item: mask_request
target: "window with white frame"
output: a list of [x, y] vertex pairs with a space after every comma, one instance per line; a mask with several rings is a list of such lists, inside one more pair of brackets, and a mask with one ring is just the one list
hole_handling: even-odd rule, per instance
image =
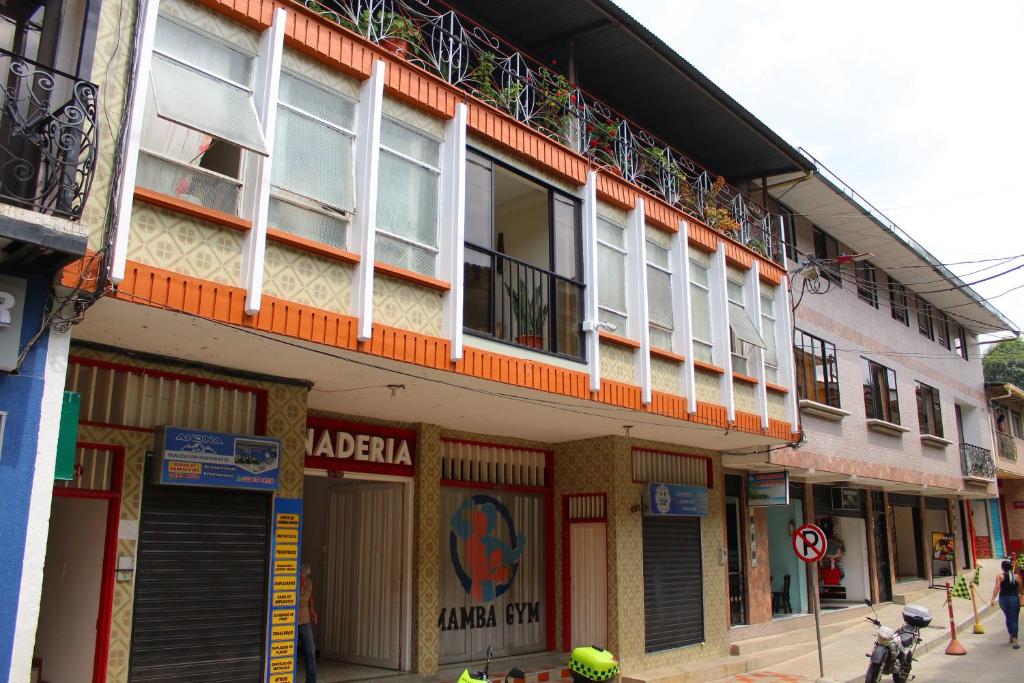
[[628, 316], [626, 289], [626, 268], [627, 256], [625, 227], [599, 216], [597, 220], [597, 251], [599, 320], [616, 326], [618, 334], [625, 335]]
[[733, 372], [745, 375], [749, 374], [748, 359], [754, 346], [765, 348], [765, 343], [747, 312], [745, 308], [743, 294], [743, 284], [728, 278], [727, 284], [730, 330], [730, 349], [732, 357]]
[[672, 347], [674, 325], [672, 302], [672, 277], [669, 250], [656, 242], [648, 240], [646, 246], [649, 328], [650, 342], [653, 347], [671, 351]]
[[272, 193], [269, 210], [269, 225], [296, 235], [335, 247], [346, 249], [349, 216], [354, 210], [354, 182], [353, 155], [355, 115], [355, 101], [290, 73], [281, 72], [272, 172]]
[[231, 214], [237, 214], [242, 184], [243, 150], [266, 156], [268, 151], [256, 111], [252, 88], [254, 56], [241, 49], [186, 27], [162, 15], [157, 21], [150, 79], [141, 138], [137, 182], [140, 186]]
[[693, 355], [695, 360], [709, 363], [713, 362], [713, 338], [711, 316], [709, 278], [709, 271], [708, 267], [691, 258], [689, 262], [690, 278], [689, 286], [693, 347]]
[[765, 344], [764, 353], [765, 382], [778, 383], [779, 361], [776, 339], [776, 321], [774, 309], [774, 299], [770, 296], [761, 293], [761, 334]]
[[440, 141], [385, 116], [381, 121], [378, 200], [377, 213], [376, 260], [430, 276], [436, 274], [440, 163]]

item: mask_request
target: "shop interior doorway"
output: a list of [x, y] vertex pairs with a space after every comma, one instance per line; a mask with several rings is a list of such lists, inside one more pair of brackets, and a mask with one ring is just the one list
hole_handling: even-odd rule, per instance
[[802, 498], [794, 498], [791, 490], [791, 499], [789, 505], [765, 508], [767, 517], [768, 541], [770, 552], [772, 607], [773, 617], [781, 617], [808, 612], [808, 599], [806, 569], [793, 550], [792, 535], [804, 522]]
[[838, 609], [862, 604], [865, 599], [871, 597], [867, 535], [867, 491], [857, 488], [841, 486], [814, 486], [815, 523], [824, 531], [828, 541], [827, 555], [819, 562], [820, 592], [822, 609]]
[[[346, 471], [344, 478], [327, 477], [324, 471], [307, 469], [303, 495], [302, 561], [310, 564], [319, 621], [313, 628], [319, 655], [317, 680], [327, 683], [355, 680], [376, 680], [399, 674], [410, 667], [410, 595], [411, 481], [397, 477], [362, 475]], [[296, 680], [303, 680], [304, 672], [300, 671]]]
[[917, 581], [925, 578], [922, 547], [923, 525], [918, 496], [891, 493], [888, 498], [892, 509], [895, 566], [897, 582]]

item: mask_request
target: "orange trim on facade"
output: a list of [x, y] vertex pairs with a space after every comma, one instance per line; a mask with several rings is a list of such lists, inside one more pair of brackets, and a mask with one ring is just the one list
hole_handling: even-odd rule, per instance
[[375, 272], [385, 275], [417, 285], [443, 292], [449, 291], [451, 287], [450, 283], [387, 263], [376, 261], [374, 265]]
[[685, 356], [662, 349], [654, 347], [650, 347], [650, 355], [668, 361], [680, 363], [685, 362]]
[[[285, 36], [287, 46], [360, 80], [369, 78], [374, 60], [382, 60], [388, 65], [385, 86], [387, 94], [424, 111], [445, 119], [453, 118], [456, 102], [466, 102], [469, 108], [467, 126], [472, 131], [572, 183], [582, 186], [592, 165], [587, 159], [483, 102], [470, 97], [433, 75], [338, 25], [323, 19], [298, 3], [287, 0], [197, 0], [203, 5], [253, 29], [262, 30], [270, 26], [276, 8], [288, 9]], [[598, 175], [597, 194], [601, 199], [626, 210], [634, 209], [637, 196], [645, 198], [645, 219], [653, 226], [671, 233], [677, 232], [680, 220], [690, 223], [690, 241], [714, 252], [720, 240], [727, 244], [727, 257], [738, 267], [749, 269], [754, 260], [761, 261], [762, 280], [779, 285], [784, 271], [775, 264], [741, 245], [726, 238], [700, 222], [611, 172], [602, 170]]]
[[754, 385], [758, 384], [757, 378], [747, 375], [741, 373], [733, 372], [733, 379], [739, 382]]
[[[698, 402], [696, 414], [688, 414], [685, 398], [653, 391], [651, 405], [642, 405], [640, 387], [603, 379], [600, 392], [590, 392], [588, 373], [550, 365], [538, 361], [513, 357], [466, 346], [463, 360], [452, 364], [448, 340], [375, 324], [372, 338], [364, 343], [357, 340], [357, 320], [351, 317], [263, 295], [260, 313], [251, 316], [244, 313], [245, 290], [239, 287], [202, 280], [129, 260], [124, 281], [111, 296], [121, 300], [194, 315], [214, 321], [286, 336], [311, 342], [516, 386], [582, 399], [726, 429], [739, 429], [783, 440], [791, 439], [788, 427], [760, 430], [760, 424], [744, 418], [741, 426], [728, 424], [725, 407]], [[77, 262], [62, 271], [65, 284], [77, 285], [79, 273]]]
[[599, 339], [609, 343], [631, 349], [639, 349], [641, 346], [640, 342], [609, 332], [602, 330], [599, 333]]
[[267, 226], [267, 239], [279, 243], [332, 259], [356, 265], [360, 260], [360, 256], [352, 252], [318, 242], [275, 228]]
[[134, 190], [134, 198], [145, 203], [215, 224], [244, 232], [250, 231], [252, 225], [251, 221], [230, 214], [145, 188], [136, 186]]
[[721, 375], [725, 375], [725, 369], [710, 363], [705, 362], [694, 358], [693, 363], [695, 369], [701, 370]]
[[784, 386], [768, 382], [765, 382], [766, 390], [785, 395], [789, 393], [788, 389]]

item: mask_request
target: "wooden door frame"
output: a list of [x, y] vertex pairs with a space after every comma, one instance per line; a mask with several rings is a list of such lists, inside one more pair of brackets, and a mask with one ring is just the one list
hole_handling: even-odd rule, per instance
[[76, 442], [76, 449], [86, 448], [111, 452], [113, 456], [109, 491], [86, 489], [53, 488], [54, 498], [70, 498], [102, 500], [107, 501], [107, 509], [99, 601], [96, 628], [93, 669], [93, 683], [105, 683], [107, 670], [107, 657], [109, 649], [117, 554], [118, 532], [125, 463], [125, 447], [110, 444], [87, 442]]
[[[572, 641], [571, 558], [571, 538], [570, 527], [574, 524], [605, 524], [605, 574], [606, 594], [609, 588], [608, 553], [608, 538], [607, 493], [601, 492], [586, 493], [563, 494], [562, 499], [562, 536], [563, 540], [562, 553], [562, 649], [566, 652], [571, 651]], [[604, 515], [600, 517], [571, 519], [569, 514], [571, 498], [598, 497], [603, 499]], [[610, 617], [610, 610], [606, 608], [606, 637], [611, 638]], [[606, 595], [606, 606], [610, 601], [610, 595]]]

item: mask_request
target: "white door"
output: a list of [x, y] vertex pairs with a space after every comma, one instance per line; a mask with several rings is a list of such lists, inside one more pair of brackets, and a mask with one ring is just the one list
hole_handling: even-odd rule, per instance
[[403, 562], [403, 492], [401, 483], [344, 483], [329, 491], [326, 514], [326, 568], [323, 607], [320, 617], [323, 630], [322, 653], [327, 657], [364, 665], [395, 669], [400, 668], [403, 604], [402, 578]]
[[602, 522], [592, 523], [569, 523], [570, 549], [571, 619], [571, 648], [591, 645], [604, 648], [607, 644], [607, 569], [606, 524]]

